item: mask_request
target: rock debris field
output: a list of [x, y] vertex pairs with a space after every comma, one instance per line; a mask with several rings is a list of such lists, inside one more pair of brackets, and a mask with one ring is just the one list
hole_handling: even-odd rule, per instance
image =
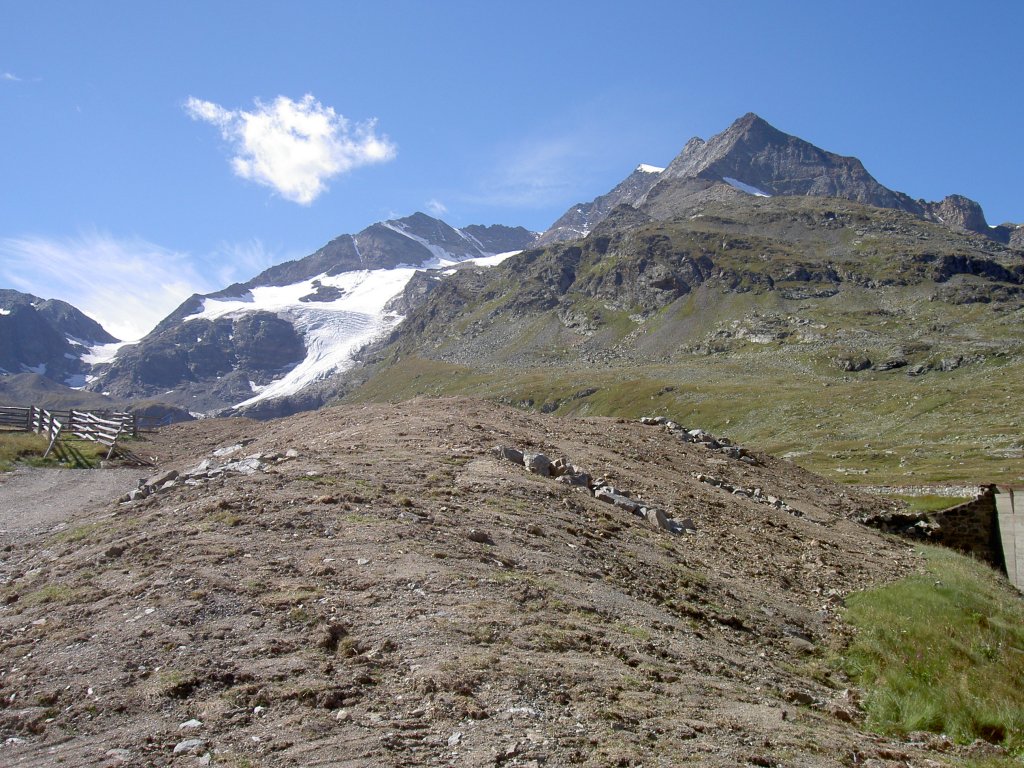
[[684, 440], [671, 425], [608, 419], [569, 420], [466, 399], [420, 400], [394, 405], [341, 406], [277, 421], [207, 420], [168, 427], [133, 448], [159, 459], [159, 471], [134, 476], [101, 500], [88, 497], [34, 526], [4, 526], [0, 539], [0, 764], [7, 766], [558, 766], [657, 765], [761, 766], [944, 765], [965, 750], [934, 738], [888, 739], [865, 731], [859, 693], [824, 658], [846, 633], [839, 615], [845, 595], [906, 574], [920, 565], [907, 543], [862, 526], [855, 519], [887, 505], [753, 450], [722, 451], [723, 441]]

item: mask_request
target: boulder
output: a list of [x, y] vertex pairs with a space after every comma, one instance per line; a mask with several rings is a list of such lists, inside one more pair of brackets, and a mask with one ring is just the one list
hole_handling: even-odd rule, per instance
[[551, 461], [544, 453], [528, 453], [523, 456], [524, 463], [529, 472], [546, 477], [551, 475]]
[[895, 357], [873, 365], [872, 369], [876, 371], [885, 371], [892, 370], [908, 366], [908, 362], [905, 358]]
[[144, 481], [140, 487], [150, 488], [150, 489], [162, 487], [167, 483], [176, 479], [179, 475], [178, 470], [169, 470], [164, 472], [154, 475]]
[[871, 360], [865, 355], [848, 355], [836, 357], [832, 360], [832, 364], [841, 371], [850, 372], [856, 372], [868, 369], [872, 364]]
[[500, 459], [504, 459], [520, 465], [524, 464], [524, 453], [512, 447], [502, 446], [495, 446], [491, 451]]

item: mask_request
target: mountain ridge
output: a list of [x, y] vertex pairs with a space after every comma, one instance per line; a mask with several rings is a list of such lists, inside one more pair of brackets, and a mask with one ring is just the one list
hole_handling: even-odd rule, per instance
[[1005, 225], [990, 227], [978, 202], [954, 193], [935, 203], [916, 199], [881, 185], [856, 157], [839, 155], [820, 148], [796, 136], [785, 133], [753, 112], [736, 119], [729, 127], [707, 140], [694, 136], [662, 172], [641, 181], [635, 171], [612, 190], [590, 202], [574, 205], [540, 237], [539, 245], [574, 239], [588, 232], [619, 204], [628, 204], [657, 217], [665, 214], [665, 200], [672, 215], [679, 214], [682, 201], [698, 207], [705, 199], [718, 199], [733, 193], [717, 186], [723, 184], [740, 191], [756, 190], [767, 195], [837, 197], [880, 207], [906, 211], [919, 217], [958, 229], [982, 234], [1001, 243], [1020, 247], [1024, 240], [1024, 228]]

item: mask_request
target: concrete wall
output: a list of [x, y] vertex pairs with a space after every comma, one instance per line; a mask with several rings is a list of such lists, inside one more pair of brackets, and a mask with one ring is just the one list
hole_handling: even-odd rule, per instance
[[1006, 573], [1010, 581], [1019, 589], [1024, 590], [1024, 489], [1004, 487], [999, 487], [994, 497], [998, 530]]

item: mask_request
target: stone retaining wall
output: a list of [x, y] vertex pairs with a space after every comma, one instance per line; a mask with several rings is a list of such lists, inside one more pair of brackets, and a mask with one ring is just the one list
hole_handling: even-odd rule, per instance
[[962, 551], [1005, 571], [1005, 565], [997, 521], [995, 496], [996, 486], [989, 485], [981, 487], [981, 493], [974, 500], [943, 510], [931, 513], [927, 516], [939, 527], [932, 533], [932, 540], [949, 547]]

